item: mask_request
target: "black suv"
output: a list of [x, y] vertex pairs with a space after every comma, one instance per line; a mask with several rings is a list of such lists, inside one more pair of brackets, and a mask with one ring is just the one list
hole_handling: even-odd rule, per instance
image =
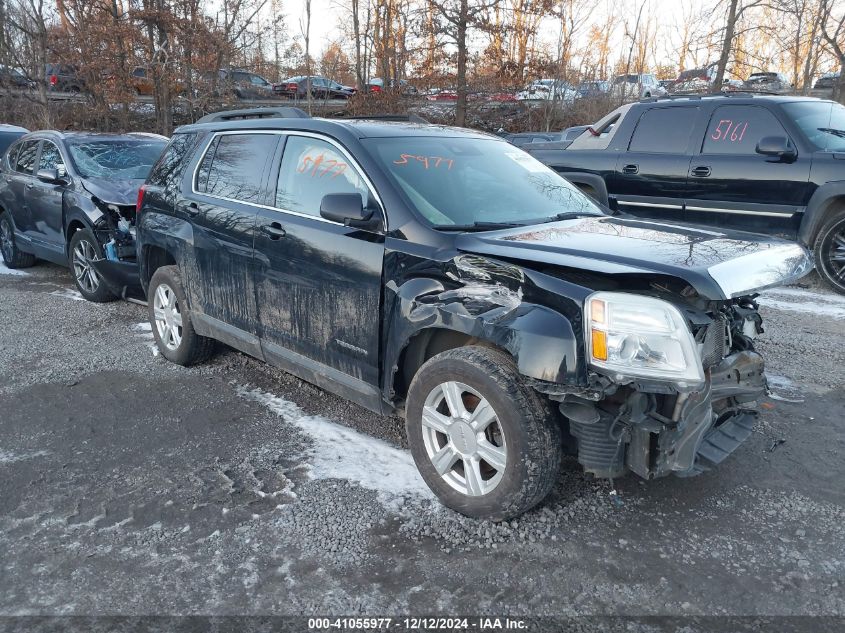
[[0, 252], [6, 265], [12, 269], [32, 266], [38, 258], [70, 267], [79, 292], [89, 301], [102, 302], [140, 294], [134, 239], [137, 193], [167, 143], [167, 137], [150, 134], [104, 134], [81, 132], [42, 131], [25, 135], [11, 145], [0, 161]]
[[600, 120], [569, 145], [531, 144], [524, 149], [599, 199], [633, 215], [709, 224], [786, 236], [814, 249], [818, 272], [839, 292], [845, 292], [845, 107], [832, 101], [786, 96], [759, 96], [737, 93], [732, 96], [694, 97], [652, 100], [621, 107]]
[[749, 234], [708, 231], [605, 215], [588, 196], [521, 150], [496, 137], [460, 129], [406, 122], [309, 119], [295, 108], [281, 108], [274, 118], [243, 120], [244, 112], [218, 114], [179, 129], [142, 190], [138, 216], [138, 247], [142, 282], [148, 287], [149, 319], [163, 356], [185, 366], [208, 358], [215, 338], [381, 414], [404, 413], [410, 447], [423, 478], [446, 505], [469, 515], [503, 520], [541, 501], [555, 483], [564, 447], [574, 451], [586, 471], [613, 478], [631, 470], [646, 478], [671, 474], [694, 475], [720, 462], [752, 431], [754, 401], [766, 392], [763, 363], [752, 342], [761, 327], [754, 291], [801, 277], [812, 267], [807, 251], [798, 244]]

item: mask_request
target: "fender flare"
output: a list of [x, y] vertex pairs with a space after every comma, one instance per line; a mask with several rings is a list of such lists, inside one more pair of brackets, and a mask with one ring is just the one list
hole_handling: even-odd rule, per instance
[[[189, 222], [170, 215], [148, 211], [142, 214], [140, 223], [137, 227], [138, 263], [142, 286], [147, 290], [146, 286], [152, 274], [147, 275], [148, 257], [150, 247], [160, 248], [172, 256], [183, 275], [192, 272], [185, 269], [190, 259], [185, 257], [185, 248], [194, 243], [194, 230]], [[144, 230], [149, 226], [154, 224], [155, 228], [150, 230]]]
[[798, 241], [812, 250], [813, 243], [827, 216], [834, 208], [840, 205], [845, 209], [845, 180], [829, 182], [817, 188], [810, 200], [803, 215], [798, 233]]
[[391, 283], [385, 291], [395, 294], [386, 338], [383, 389], [385, 398], [391, 402], [395, 401], [395, 380], [402, 357], [414, 338], [424, 333], [440, 330], [454, 332], [476, 340], [486, 342], [509, 353], [523, 376], [537, 380], [561, 384], [580, 385], [587, 384], [583, 355], [583, 344], [569, 319], [561, 313], [545, 306], [522, 301], [521, 295], [498, 286], [471, 284], [449, 291], [438, 280], [427, 278], [414, 278], [399, 287]]
[[596, 193], [599, 203], [606, 207], [609, 207], [609, 195], [605, 181], [600, 175], [584, 172], [564, 172], [557, 172], [576, 186], [586, 185], [592, 188]]

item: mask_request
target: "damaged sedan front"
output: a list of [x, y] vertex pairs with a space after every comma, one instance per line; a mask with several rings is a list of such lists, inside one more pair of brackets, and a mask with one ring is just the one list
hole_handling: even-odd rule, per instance
[[38, 258], [70, 267], [79, 293], [89, 301], [102, 302], [121, 297], [143, 297], [138, 275], [135, 241], [136, 203], [139, 189], [166, 144], [166, 137], [147, 134], [100, 134], [80, 132], [42, 131], [25, 136], [10, 148], [0, 164], [0, 231], [3, 236], [2, 253], [7, 266], [21, 268], [34, 264]]

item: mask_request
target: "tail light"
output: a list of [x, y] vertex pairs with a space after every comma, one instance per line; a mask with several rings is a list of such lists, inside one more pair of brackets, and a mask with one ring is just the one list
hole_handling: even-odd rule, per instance
[[53, 86], [57, 85], [58, 79], [56, 75], [51, 75], [49, 81], [50, 85]]
[[137, 198], [136, 207], [136, 224], [139, 219], [144, 197], [145, 193], [146, 185], [142, 185], [139, 189]]
[[291, 83], [287, 84], [287, 90], [289, 90], [294, 91], [298, 89], [298, 84], [294, 82], [295, 83]]

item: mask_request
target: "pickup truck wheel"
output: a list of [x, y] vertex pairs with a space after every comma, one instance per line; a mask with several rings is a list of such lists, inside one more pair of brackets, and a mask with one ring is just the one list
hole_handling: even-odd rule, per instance
[[415, 375], [408, 393], [406, 412], [406, 431], [414, 460], [424, 480], [444, 505], [468, 516], [499, 521], [508, 519], [529, 510], [547, 496], [558, 476], [562, 451], [560, 427], [544, 399], [522, 381], [511, 358], [502, 352], [482, 347], [471, 346], [446, 351], [428, 360]]
[[35, 261], [34, 255], [20, 251], [16, 244], [13, 225], [11, 220], [6, 211], [0, 214], [0, 253], [6, 266], [11, 269], [23, 268], [32, 266]]
[[845, 294], [845, 208], [833, 214], [823, 226], [818, 234], [815, 244], [814, 251], [816, 268], [824, 280], [837, 292]]
[[75, 232], [71, 239], [68, 254], [69, 264], [77, 289], [86, 300], [97, 303], [103, 303], [117, 300], [117, 296], [107, 288], [93, 266], [93, 262], [104, 257], [102, 249], [92, 232], [86, 228]]
[[153, 334], [159, 349], [163, 356], [172, 362], [185, 366], [189, 366], [205, 361], [213, 354], [215, 340], [195, 334], [187, 304], [180, 274], [176, 266], [166, 266], [157, 269], [150, 280], [148, 310]]

